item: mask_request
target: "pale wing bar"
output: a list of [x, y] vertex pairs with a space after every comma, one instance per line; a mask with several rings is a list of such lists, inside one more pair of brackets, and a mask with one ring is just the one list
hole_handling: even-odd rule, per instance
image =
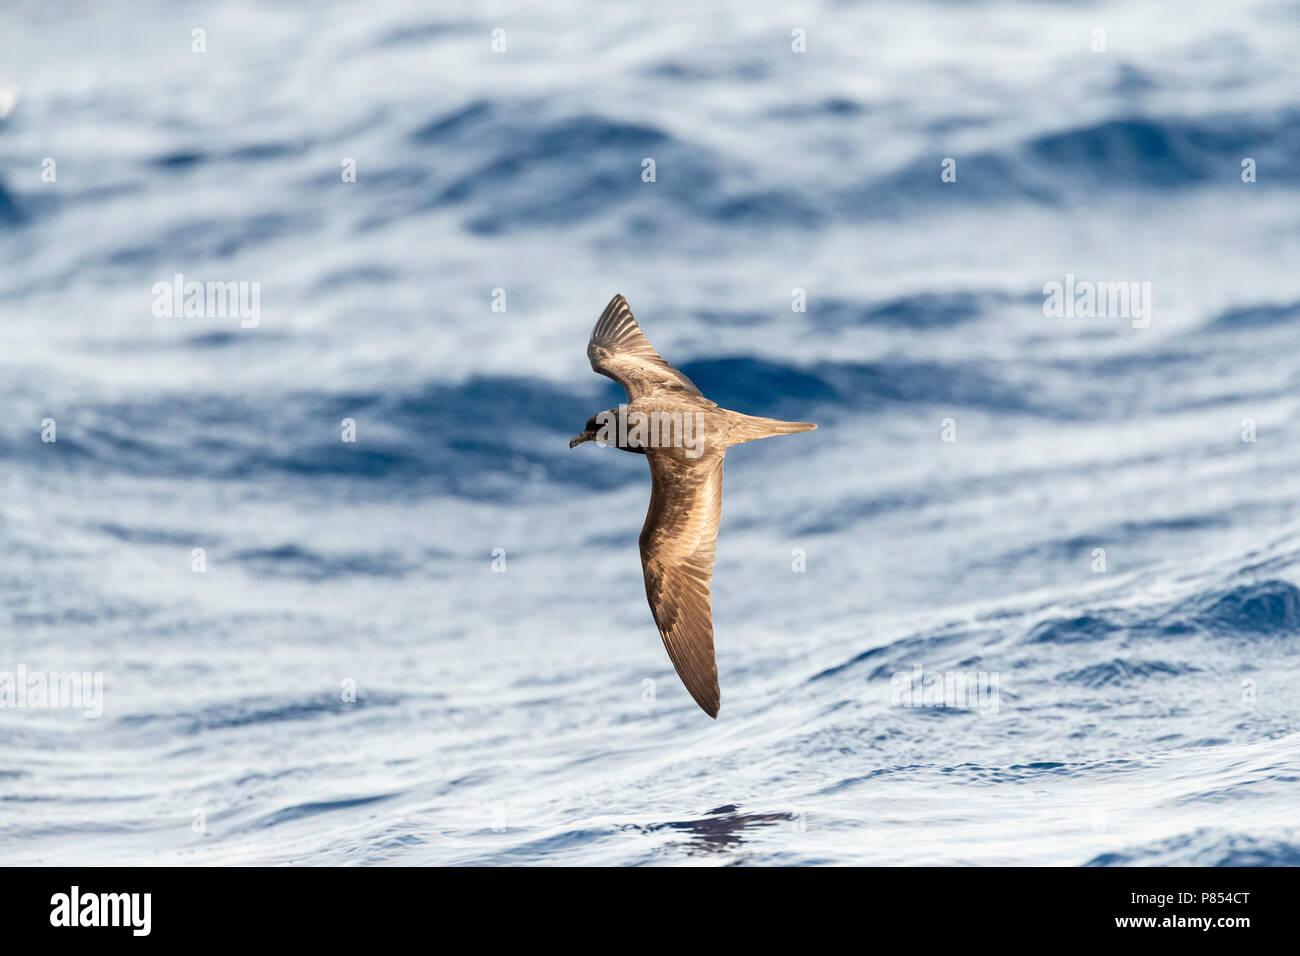
[[703, 398], [701, 392], [687, 377], [664, 360], [652, 347], [640, 329], [625, 298], [616, 294], [607, 306], [592, 332], [587, 351], [593, 370], [618, 382], [626, 389], [630, 400], [659, 392], [666, 392]]
[[725, 450], [692, 459], [676, 457], [665, 450], [651, 450], [648, 455], [652, 476], [651, 502], [639, 541], [648, 601], [668, 654], [687, 689], [706, 713], [716, 718], [721, 703], [713, 640], [710, 588], [721, 508]]

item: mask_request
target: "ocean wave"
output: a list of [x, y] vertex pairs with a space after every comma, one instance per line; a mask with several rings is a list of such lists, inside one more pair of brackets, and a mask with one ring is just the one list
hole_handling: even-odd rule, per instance
[[285, 577], [310, 581], [322, 581], [340, 577], [362, 577], [401, 578], [415, 569], [412, 565], [393, 552], [354, 552], [326, 554], [291, 543], [271, 548], [244, 549], [231, 553], [231, 559], [240, 562], [252, 573], [272, 577]]
[[0, 223], [9, 224], [16, 224], [21, 222], [25, 219], [25, 215], [10, 191], [5, 187], [4, 182], [0, 180]]
[[231, 828], [230, 833], [243, 833], [273, 827], [323, 814], [371, 806], [394, 798], [399, 794], [393, 793], [384, 793], [357, 797], [315, 802], [302, 803], [284, 807], [269, 813], [261, 814], [251, 821]]
[[261, 696], [207, 705], [195, 711], [130, 713], [117, 718], [118, 723], [131, 730], [147, 730], [154, 734], [191, 736], [207, 731], [216, 731], [267, 724], [309, 720], [332, 716], [339, 717], [352, 715], [368, 708], [393, 706], [400, 700], [395, 696], [377, 693], [367, 693], [350, 702], [344, 702], [336, 692], [291, 700]]
[[1198, 672], [1199, 668], [1189, 665], [1153, 660], [1127, 659], [1116, 658], [1112, 660], [1057, 674], [1055, 679], [1068, 683], [1076, 684], [1092, 689], [1141, 683], [1145, 686], [1151, 677], [1172, 677]]
[[1300, 588], [1286, 581], [1268, 580], [1261, 582], [1241, 585], [1197, 596], [1179, 606], [1172, 614], [1175, 619], [1202, 627], [1214, 637], [1300, 637]]
[[1247, 329], [1270, 328], [1291, 322], [1300, 316], [1300, 302], [1276, 304], [1258, 304], [1231, 309], [1221, 313], [1205, 326], [1205, 331], [1237, 333]]
[[1150, 117], [1115, 118], [1038, 136], [1024, 145], [1023, 156], [1042, 170], [1055, 169], [1072, 184], [1140, 187], [1165, 190], [1212, 182], [1240, 186], [1241, 159], [1248, 156], [1277, 172], [1276, 185], [1300, 186], [1300, 172], [1275, 161], [1300, 150], [1300, 114], [1289, 112], [1257, 114], [1230, 113], [1200, 118]]
[[881, 178], [838, 191], [831, 204], [841, 216], [852, 218], [896, 217], [922, 205], [946, 203], [954, 196], [985, 203], [1020, 201], [1049, 207], [1065, 206], [1102, 188], [1108, 197], [1124, 190], [1158, 194], [1197, 187], [1241, 187], [1241, 161], [1246, 156], [1277, 173], [1269, 176], [1269, 188], [1295, 188], [1300, 185], [1300, 172], [1286, 159], [1300, 150], [1300, 113], [1282, 111], [1250, 114], [1233, 113], [1197, 118], [1158, 115], [1111, 118], [1030, 136], [1012, 146], [957, 155], [959, 173], [956, 182], [940, 184], [936, 159], [922, 156]]
[[1035, 626], [1025, 638], [1026, 643], [1069, 644], [1101, 640], [1111, 636], [1122, 628], [1104, 617], [1092, 615], [1083, 615], [1078, 617], [1045, 621]]
[[1201, 828], [1187, 833], [1117, 851], [1100, 854], [1088, 861], [1086, 866], [1189, 866], [1222, 867], [1300, 866], [1300, 845], [1280, 839], [1261, 838], [1250, 834], [1210, 828]]
[[810, 318], [819, 326], [836, 327], [859, 326], [880, 326], [918, 330], [925, 330], [953, 326], [979, 318], [991, 307], [1003, 304], [1008, 298], [998, 293], [964, 292], [926, 292], [902, 296], [875, 303], [861, 303], [850, 300], [832, 299], [819, 301]]

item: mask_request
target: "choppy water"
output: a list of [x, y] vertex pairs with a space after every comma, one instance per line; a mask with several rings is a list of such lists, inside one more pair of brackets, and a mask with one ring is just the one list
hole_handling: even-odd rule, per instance
[[[0, 708], [0, 856], [11, 863], [781, 863], [1300, 864], [1300, 326], [1300, 4], [807, 3], [418, 5], [386, 2], [177, 4], [8, 3], [0, 17], [0, 206], [0, 671], [103, 671], [104, 714]], [[744, 446], [730, 453], [713, 597], [723, 704], [717, 723], [702, 715], [674, 676], [645, 604], [635, 543], [649, 491], [643, 460], [566, 440], [622, 393], [586, 367], [586, 334], [613, 292], [626, 294], [653, 343], [725, 407], [821, 424], [818, 432]], [[1116, 318], [1045, 318], [1042, 288], [1065, 277], [1151, 282], [1151, 327]], [[261, 284], [260, 322], [153, 316], [151, 287], [174, 276]], [[894, 674], [997, 675], [996, 709], [895, 706]], [[943, 158], [957, 159], [957, 182], [939, 181]], [[341, 419], [357, 421], [357, 443], [340, 441]]]

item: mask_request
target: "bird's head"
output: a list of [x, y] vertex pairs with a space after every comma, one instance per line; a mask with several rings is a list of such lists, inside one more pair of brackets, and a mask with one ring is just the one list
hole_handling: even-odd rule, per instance
[[600, 414], [591, 416], [587, 422], [582, 432], [570, 440], [569, 447], [573, 448], [583, 443], [596, 440], [601, 430]]
[[621, 407], [600, 412], [589, 418], [582, 432], [570, 440], [570, 449], [588, 441], [593, 441], [606, 445], [611, 445], [622, 450], [641, 450], [631, 448], [621, 441], [626, 434], [626, 422], [622, 421], [625, 409]]

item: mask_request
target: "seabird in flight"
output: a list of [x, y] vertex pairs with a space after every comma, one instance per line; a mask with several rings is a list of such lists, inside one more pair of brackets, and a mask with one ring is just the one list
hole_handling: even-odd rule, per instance
[[816, 429], [816, 424], [755, 417], [728, 410], [707, 399], [689, 379], [657, 354], [641, 331], [623, 295], [614, 295], [591, 334], [587, 352], [593, 370], [625, 386], [629, 403], [591, 417], [582, 432], [570, 441], [570, 448], [594, 440], [647, 457], [652, 477], [651, 498], [639, 542], [648, 601], [668, 654], [688, 691], [705, 712], [715, 719], [721, 704], [713, 642], [710, 587], [721, 508], [724, 458], [728, 447], [757, 439]]

